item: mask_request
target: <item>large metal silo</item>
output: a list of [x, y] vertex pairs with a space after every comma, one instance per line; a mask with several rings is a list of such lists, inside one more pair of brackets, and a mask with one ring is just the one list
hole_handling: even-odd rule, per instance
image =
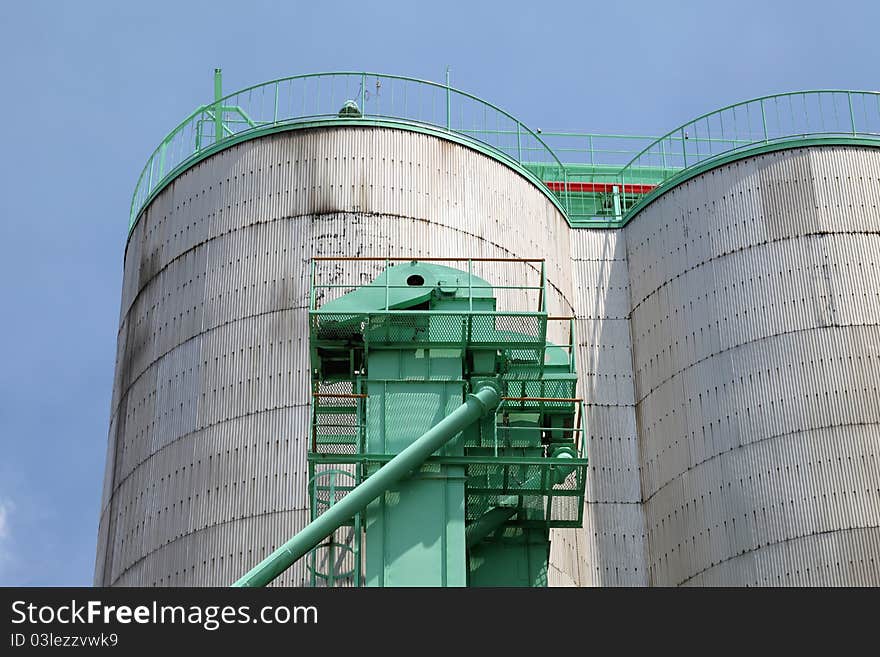
[[625, 229], [630, 281], [632, 346], [642, 491], [647, 530], [649, 582], [656, 585], [878, 585], [880, 545], [880, 327], [880, 150], [868, 146], [816, 146], [763, 153], [718, 166], [672, 187], [638, 212]]
[[[245, 140], [216, 152], [180, 172], [148, 203], [136, 220], [127, 245], [110, 434], [95, 580], [100, 585], [228, 585], [305, 524], [308, 518], [306, 459], [310, 399], [307, 316], [310, 260], [313, 256], [394, 256], [547, 258], [548, 313], [571, 316], [573, 307], [568, 223], [549, 193], [513, 167], [468, 146], [423, 131], [364, 126], [341, 126], [285, 131]], [[285, 586], [308, 583], [303, 563], [277, 580]], [[498, 284], [516, 284], [503, 269], [485, 271]]]
[[[594, 149], [594, 135], [566, 134], [558, 152], [589, 159], [563, 163], [545, 141], [501, 109], [445, 85], [396, 76], [337, 73], [295, 76], [252, 87], [200, 107], [164, 139], [147, 163], [135, 192], [125, 259], [117, 359], [95, 581], [104, 585], [228, 585], [309, 521], [307, 441], [310, 421], [308, 322], [311, 268], [319, 267], [323, 283], [365, 284], [376, 271], [313, 257], [542, 258], [546, 261], [547, 312], [558, 320], [574, 316], [579, 396], [584, 399], [583, 434], [589, 461], [582, 529], [553, 530], [547, 581], [552, 586], [880, 584], [880, 148], [880, 103], [876, 92], [814, 91], [763, 97], [708, 113], [658, 138], [648, 138], [622, 161], [598, 161], [617, 147]], [[499, 302], [511, 300], [535, 267], [485, 262], [476, 274], [498, 286]], [[304, 562], [276, 580], [284, 586], [310, 583]], [[548, 339], [564, 346], [570, 337], [568, 320], [548, 325]]]

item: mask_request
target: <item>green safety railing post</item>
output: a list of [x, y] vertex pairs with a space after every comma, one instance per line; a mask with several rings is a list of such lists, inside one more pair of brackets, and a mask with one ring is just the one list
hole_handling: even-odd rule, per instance
[[198, 153], [201, 149], [202, 125], [202, 120], [201, 118], [195, 121], [195, 144], [194, 153]]
[[546, 296], [545, 292], [546, 288], [546, 276], [545, 261], [542, 259], [540, 269], [540, 288], [539, 293], [540, 297], [539, 302], [539, 312], [546, 312]]
[[468, 342], [472, 339], [473, 331], [473, 306], [472, 283], [472, 259], [468, 257], [468, 288], [469, 310], [466, 320], [464, 339]]
[[[498, 455], [498, 443], [499, 437], [498, 439], [499, 434], [497, 424], [493, 433], [493, 447], [494, 445], [493, 453], [496, 458]], [[508, 429], [509, 431], [509, 426]], [[509, 439], [509, 434], [508, 437]]]
[[848, 91], [847, 94], [848, 104], [851, 123], [851, 130], [853, 135], [857, 134], [856, 130], [854, 112], [852, 98], [852, 93]]
[[311, 261], [310, 275], [311, 279], [310, 294], [310, 304], [309, 306], [310, 310], [316, 310], [316, 290], [317, 282], [316, 278], [315, 261], [313, 258]]
[[222, 70], [219, 68], [215, 68], [214, 75], [214, 112], [215, 134], [215, 143], [220, 141], [222, 137], [223, 127], [223, 123], [221, 106], [222, 92]]
[[275, 81], [274, 98], [273, 123], [273, 124], [277, 124], [278, 118], [278, 109], [279, 91], [280, 83]]
[[563, 187], [564, 193], [563, 200], [564, 198], [563, 206], [568, 213], [570, 210], [570, 192], [567, 175], [567, 169], [563, 164], [562, 168], [563, 178]]
[[[307, 484], [310, 500], [310, 522], [315, 519], [317, 492], [316, 489], [316, 474], [314, 470], [314, 464], [309, 463], [309, 479]], [[309, 554], [310, 571], [310, 580], [312, 588], [317, 586], [317, 553], [313, 551]]]
[[[386, 311], [390, 310], [389, 303], [390, 302], [389, 295], [389, 282], [390, 276], [386, 274], [385, 279], [385, 309]], [[387, 257], [385, 260], [385, 265], [384, 269], [387, 270], [389, 266], [390, 262]]]
[[361, 522], [361, 515], [357, 514], [355, 517], [354, 528], [354, 538], [357, 551], [355, 554], [355, 576], [354, 587], [360, 587], [362, 583], [361, 578], [362, 574], [361, 569], [360, 551], [362, 531]]
[[366, 73], [361, 73], [361, 97], [360, 110], [362, 116], [366, 116], [365, 106], [366, 98]]
[[[366, 424], [362, 422], [358, 424], [358, 454], [364, 453], [366, 448]], [[358, 398], [357, 403], [358, 407], [358, 417], [366, 417], [366, 400], [363, 398]], [[360, 378], [357, 393], [363, 394]]]
[[[332, 588], [335, 584], [335, 558], [334, 541], [336, 529], [329, 534], [328, 557], [328, 565], [327, 569], [328, 579], [328, 585]], [[335, 503], [337, 473], [333, 472], [330, 477], [330, 485], [328, 495], [328, 505], [333, 506]]]
[[311, 396], [309, 403], [311, 412], [311, 447], [312, 451], [317, 451], [317, 436], [318, 418], [316, 398], [317, 397]]
[[768, 140], [768, 132], [765, 111], [764, 101], [763, 97], [760, 101], [760, 105], [762, 122], [764, 142], [766, 143]]
[[473, 312], [473, 307], [472, 284], [472, 260], [470, 257], [468, 260], [468, 290], [469, 308], [469, 312]]
[[155, 157], [151, 156], [149, 163], [149, 175], [147, 188], [148, 192], [152, 190], [153, 186], [153, 172], [155, 164]]
[[450, 70], [450, 66], [446, 66], [446, 126], [447, 130], [451, 130], [451, 113]]
[[682, 148], [683, 162], [683, 166], [687, 168], [687, 158], [685, 142], [686, 140], [684, 128], [683, 126], [680, 131], [680, 135]]
[[164, 171], [166, 155], [167, 148], [169, 139], [163, 141], [160, 151], [159, 168], [159, 178], [161, 179], [164, 175]]
[[518, 162], [522, 163], [522, 156], [521, 133], [521, 125], [518, 120], [516, 124], [517, 128], [517, 156]]

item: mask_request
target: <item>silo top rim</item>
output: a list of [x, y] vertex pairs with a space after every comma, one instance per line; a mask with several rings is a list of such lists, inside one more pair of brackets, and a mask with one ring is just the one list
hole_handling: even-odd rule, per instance
[[149, 158], [137, 182], [130, 207], [129, 231], [150, 200], [183, 170], [223, 148], [273, 132], [320, 126], [384, 125], [427, 132], [469, 145], [515, 168], [542, 188], [574, 227], [621, 227], [655, 195], [692, 171], [703, 170], [713, 162], [746, 155], [757, 148], [806, 145], [825, 139], [839, 142], [842, 138], [872, 145], [880, 145], [880, 92], [825, 89], [774, 94], [743, 101], [702, 115], [659, 137], [532, 130], [505, 110], [474, 95], [445, 84], [399, 75], [347, 71], [304, 74], [276, 79], [222, 95], [219, 69], [215, 74], [215, 98], [211, 103], [199, 106], [164, 138]]
[[410, 125], [438, 131], [475, 145], [504, 161], [529, 171], [525, 164], [540, 163], [559, 171], [564, 169], [563, 164], [538, 133], [499, 107], [449, 85], [404, 76], [363, 72], [325, 72], [285, 77], [251, 86], [227, 95], [221, 94], [219, 78], [215, 78], [215, 98], [211, 103], [199, 106], [166, 136], [150, 156], [137, 182], [130, 209], [130, 230], [143, 208], [168, 181], [209, 153], [247, 138], [254, 138], [268, 132], [320, 125], [353, 125], [353, 121], [368, 121], [374, 124], [389, 121], [398, 126]]

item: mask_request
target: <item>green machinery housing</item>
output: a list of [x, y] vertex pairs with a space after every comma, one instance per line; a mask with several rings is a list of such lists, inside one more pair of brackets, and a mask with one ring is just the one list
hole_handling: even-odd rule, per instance
[[[312, 417], [308, 459], [312, 522], [235, 584], [239, 586], [262, 586], [307, 554], [313, 586], [546, 586], [551, 528], [581, 527], [587, 462], [583, 452], [581, 399], [575, 398], [574, 319], [547, 317], [544, 264], [542, 260], [317, 258], [312, 263], [310, 326]], [[519, 284], [494, 286], [478, 274], [485, 268]], [[567, 344], [548, 342], [548, 326], [567, 338]]]

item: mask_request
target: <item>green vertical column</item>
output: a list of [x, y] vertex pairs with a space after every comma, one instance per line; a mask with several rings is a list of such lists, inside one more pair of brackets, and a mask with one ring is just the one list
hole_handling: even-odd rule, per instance
[[[761, 115], [763, 134], [763, 138], [766, 143], [768, 140], [768, 132], [766, 116], [765, 108], [763, 98], [760, 102]], [[710, 146], [711, 149], [711, 143]]]
[[448, 131], [451, 127], [451, 108], [450, 85], [450, 68], [451, 67], [447, 66], [446, 71], [446, 127]]
[[215, 133], [215, 143], [221, 141], [223, 134], [223, 125], [222, 110], [220, 102], [222, 95], [222, 69], [216, 67], [214, 74], [214, 111]]
[[[400, 482], [368, 506], [366, 513], [366, 586], [467, 586], [467, 563], [465, 557], [465, 518], [464, 467], [440, 465], [420, 471]], [[460, 404], [464, 394], [461, 354], [458, 350], [405, 349], [372, 351], [368, 356], [367, 453], [396, 454], [406, 448], [422, 433]], [[460, 441], [454, 441], [440, 452], [449, 455], [463, 455]]]
[[851, 92], [847, 92], [847, 97], [851, 129], [853, 135], [857, 135], [853, 105], [852, 94]]
[[366, 116], [366, 110], [365, 106], [366, 100], [366, 73], [361, 75], [360, 111], [362, 116]]

